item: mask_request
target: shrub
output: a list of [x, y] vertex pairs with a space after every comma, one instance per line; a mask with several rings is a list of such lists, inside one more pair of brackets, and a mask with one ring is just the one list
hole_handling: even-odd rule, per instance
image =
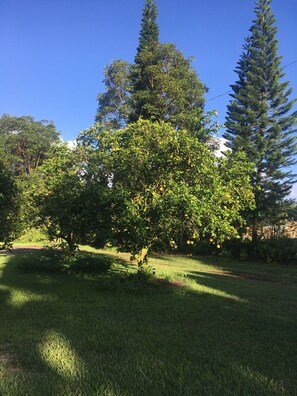
[[259, 241], [260, 242], [255, 243], [254, 249], [254, 253], [256, 257], [264, 260], [268, 262], [274, 262], [282, 264], [297, 264], [297, 239], [281, 238], [277, 239], [272, 237], [271, 239]]
[[255, 259], [282, 264], [297, 264], [297, 239], [292, 239], [283, 237], [281, 238], [272, 238], [255, 242], [248, 240], [242, 241], [237, 239], [225, 241], [222, 245], [221, 249], [217, 249], [215, 244], [212, 244], [205, 240], [201, 240], [194, 245], [187, 248], [195, 255], [218, 255], [228, 257], [233, 257], [242, 260], [253, 260]]
[[223, 250], [228, 251], [232, 257], [238, 258], [243, 260], [248, 259], [258, 259], [263, 260], [267, 262], [272, 262], [282, 264], [297, 264], [297, 239], [292, 239], [283, 237], [281, 238], [272, 238], [259, 241], [256, 242], [248, 241], [233, 240], [227, 241], [223, 244]]

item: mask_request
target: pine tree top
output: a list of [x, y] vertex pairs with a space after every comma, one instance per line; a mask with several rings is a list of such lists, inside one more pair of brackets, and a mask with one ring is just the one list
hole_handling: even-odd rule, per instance
[[159, 28], [156, 22], [158, 11], [157, 13], [157, 8], [155, 0], [146, 0], [143, 11], [141, 25], [141, 29], [139, 37], [139, 45], [137, 49], [137, 54], [135, 60], [137, 63], [137, 57], [140, 53], [143, 50], [149, 46], [158, 43], [159, 35]]

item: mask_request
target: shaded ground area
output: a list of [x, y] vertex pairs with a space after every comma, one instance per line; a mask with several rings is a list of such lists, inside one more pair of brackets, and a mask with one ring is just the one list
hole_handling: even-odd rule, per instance
[[[149, 279], [138, 279], [133, 264], [124, 261], [127, 256], [117, 256], [114, 252], [84, 255], [70, 267], [66, 267], [45, 252], [32, 250], [12, 252], [0, 257], [0, 395], [173, 395], [294, 395], [297, 388], [296, 369], [297, 365], [296, 324], [297, 288], [295, 282], [285, 285], [280, 282], [256, 282], [224, 275], [225, 267], [233, 268], [233, 263], [221, 260], [217, 265], [222, 273], [209, 272], [216, 269], [213, 264], [185, 258], [169, 257], [151, 261], [157, 269], [157, 276], [172, 281], [181, 281], [185, 286], [176, 287], [156, 286]], [[261, 272], [269, 271], [282, 280], [284, 270], [294, 277], [294, 269], [264, 266]], [[248, 272], [245, 264], [241, 264], [240, 271]], [[262, 269], [256, 268], [256, 276]]]
[[23, 246], [18, 246], [13, 248], [13, 250], [0, 250], [0, 255], [5, 255], [15, 253], [29, 253], [33, 252], [40, 251], [44, 250], [44, 248], [39, 246], [29, 245], [25, 245]]

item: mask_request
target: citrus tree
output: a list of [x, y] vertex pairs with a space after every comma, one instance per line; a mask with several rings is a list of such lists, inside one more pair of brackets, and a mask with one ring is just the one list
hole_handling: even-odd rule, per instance
[[[119, 250], [129, 251], [140, 267], [147, 262], [151, 250], [161, 250], [170, 246], [174, 247], [181, 236], [186, 236], [186, 241], [207, 234], [220, 241], [237, 236], [237, 225], [242, 223], [241, 210], [253, 206], [253, 196], [249, 183], [249, 167], [241, 154], [237, 159], [229, 155], [226, 159], [218, 159], [213, 156], [209, 148], [190, 132], [176, 129], [166, 122], [155, 122], [141, 119], [122, 130], [102, 132], [99, 127], [97, 136], [98, 142], [97, 146], [99, 162], [109, 180], [113, 197], [112, 226], [113, 237]], [[96, 135], [96, 124], [91, 134]]]

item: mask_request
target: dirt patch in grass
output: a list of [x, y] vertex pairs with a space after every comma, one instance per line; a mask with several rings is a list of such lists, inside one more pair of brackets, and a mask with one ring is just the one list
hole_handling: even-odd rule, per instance
[[161, 278], [157, 278], [154, 280], [154, 284], [157, 286], [177, 287], [182, 287], [186, 285], [182, 280], [169, 280]]
[[31, 245], [29, 246], [23, 245], [25, 246], [20, 246], [14, 247], [11, 251], [10, 249], [0, 250], [0, 256], [1, 254], [3, 255], [17, 253], [30, 253], [44, 250], [44, 247]]
[[9, 352], [8, 348], [2, 347], [4, 348], [0, 348], [0, 363], [2, 363], [4, 365], [5, 369], [9, 370], [9, 372], [14, 373], [19, 373], [23, 371], [17, 366], [16, 362], [16, 358], [14, 354], [10, 351]]

